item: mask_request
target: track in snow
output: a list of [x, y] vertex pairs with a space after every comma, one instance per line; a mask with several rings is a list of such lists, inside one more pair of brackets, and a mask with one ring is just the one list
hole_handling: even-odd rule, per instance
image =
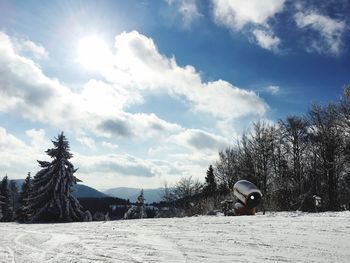
[[209, 262], [349, 262], [350, 254], [350, 212], [307, 214], [299, 213], [275, 213], [250, 217], [246, 216], [238, 217], [212, 217], [206, 216], [187, 218], [153, 219], [101, 222], [58, 224], [46, 224], [24, 225], [13, 223], [0, 223], [0, 263], [63, 262]]

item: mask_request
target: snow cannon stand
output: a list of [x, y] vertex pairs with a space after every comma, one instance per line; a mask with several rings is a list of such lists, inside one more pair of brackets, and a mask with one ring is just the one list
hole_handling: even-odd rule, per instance
[[256, 208], [259, 204], [262, 198], [262, 194], [260, 190], [252, 183], [250, 181], [244, 180], [239, 180], [234, 186], [234, 195], [236, 199], [236, 203], [234, 205], [233, 209], [234, 215], [255, 215], [256, 211]]

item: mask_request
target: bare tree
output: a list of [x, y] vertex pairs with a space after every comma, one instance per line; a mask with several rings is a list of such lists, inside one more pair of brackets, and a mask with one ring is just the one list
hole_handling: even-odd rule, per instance
[[292, 174], [293, 184], [293, 188], [296, 188], [298, 197], [303, 191], [303, 186], [305, 171], [305, 160], [304, 158], [306, 149], [308, 145], [308, 141], [307, 122], [304, 118], [296, 116], [290, 116], [284, 121], [280, 121], [279, 124], [282, 133], [283, 141], [287, 151], [288, 156], [290, 157], [290, 161]]
[[259, 122], [253, 124], [254, 126], [254, 130], [251, 141], [253, 152], [253, 156], [255, 163], [255, 169], [258, 187], [262, 190], [265, 195], [267, 194], [268, 181], [272, 179], [273, 167], [274, 140], [276, 131], [275, 127], [264, 122], [259, 121]]
[[203, 186], [203, 185], [198, 179], [194, 179], [190, 176], [191, 177], [185, 177], [181, 178], [174, 188], [174, 192], [176, 199], [188, 198], [197, 194], [201, 193]]
[[341, 126], [339, 124], [339, 114], [335, 104], [329, 104], [326, 106], [321, 106], [316, 104], [311, 107], [309, 114], [310, 124], [309, 128], [311, 141], [316, 144], [317, 148], [315, 149], [317, 152], [316, 154], [321, 171], [320, 178], [319, 179], [323, 180], [327, 189], [322, 189], [327, 193], [328, 209], [333, 210], [339, 209], [338, 190], [339, 176], [342, 170], [343, 162], [343, 158], [342, 153], [343, 149], [342, 130]]
[[216, 181], [219, 186], [219, 188], [224, 189], [232, 189], [234, 184], [238, 179], [239, 169], [238, 157], [239, 155], [237, 149], [233, 148], [227, 148], [224, 150], [219, 152], [219, 160], [215, 163], [215, 167], [214, 172]]

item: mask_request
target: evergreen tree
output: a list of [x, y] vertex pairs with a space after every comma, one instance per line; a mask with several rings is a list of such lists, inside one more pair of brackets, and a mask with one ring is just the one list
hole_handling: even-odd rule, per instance
[[77, 170], [69, 160], [74, 156], [69, 151], [70, 149], [68, 141], [62, 132], [59, 136], [52, 141], [54, 148], [49, 149], [45, 152], [53, 159], [51, 162], [43, 161], [37, 161], [42, 169], [34, 176], [32, 186], [32, 194], [29, 200], [30, 206], [32, 213], [30, 220], [32, 222], [47, 222], [51, 221], [58, 222], [82, 221], [84, 218], [84, 214], [78, 201], [72, 194], [73, 189], [72, 188], [79, 180], [73, 175]]
[[143, 190], [142, 188], [139, 195], [137, 198], [136, 204], [140, 206], [143, 206], [145, 201]]
[[1, 205], [2, 215], [1, 221], [4, 222], [10, 222], [13, 218], [13, 214], [10, 203], [9, 180], [8, 182], [8, 176], [5, 176], [2, 180], [0, 186], [0, 194], [2, 197], [2, 202], [3, 204]]
[[9, 183], [10, 202], [10, 203], [12, 214], [12, 218], [14, 221], [15, 217], [15, 212], [18, 208], [18, 202], [19, 194], [16, 182], [15, 180], [10, 180]]
[[143, 188], [140, 192], [140, 194], [137, 198], [136, 202], [136, 206], [131, 207], [125, 214], [124, 217], [124, 219], [138, 219], [147, 218], [147, 214], [146, 213], [144, 204], [145, 200], [143, 192]]
[[206, 184], [204, 188], [204, 193], [208, 196], [212, 196], [216, 193], [217, 189], [217, 186], [214, 174], [214, 170], [212, 166], [213, 165], [210, 165], [207, 171], [206, 177], [205, 178]]
[[1, 195], [1, 190], [0, 193], [0, 222], [3, 216], [2, 209], [2, 205], [5, 203], [1, 201], [5, 198]]
[[29, 200], [31, 193], [32, 188], [31, 183], [31, 176], [30, 172], [29, 172], [22, 186], [21, 193], [20, 192], [18, 203], [19, 203], [19, 207], [16, 211], [16, 217], [17, 221], [22, 223], [27, 222], [28, 222], [30, 217]]
[[136, 201], [137, 209], [139, 216], [137, 217], [141, 219], [143, 218], [147, 218], [147, 216], [145, 208], [145, 201], [146, 199], [144, 197], [144, 192], [142, 188], [139, 195], [140, 196], [138, 196]]

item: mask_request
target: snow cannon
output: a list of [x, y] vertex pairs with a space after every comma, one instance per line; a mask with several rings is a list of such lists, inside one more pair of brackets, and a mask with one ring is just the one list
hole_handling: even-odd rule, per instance
[[249, 181], [245, 180], [241, 180], [237, 182], [236, 182], [234, 186], [234, 195], [237, 199], [237, 201], [234, 206], [234, 214], [237, 215], [254, 215], [256, 211], [256, 208], [260, 202], [262, 197], [262, 193], [261, 192], [254, 184]]

